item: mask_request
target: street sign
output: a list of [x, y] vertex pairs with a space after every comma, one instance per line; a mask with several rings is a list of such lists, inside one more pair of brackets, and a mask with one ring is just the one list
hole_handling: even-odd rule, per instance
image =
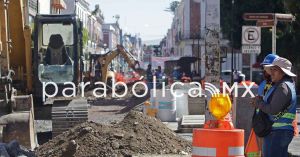
[[243, 26], [242, 29], [242, 44], [259, 45], [261, 44], [261, 31], [260, 27], [252, 26]]
[[274, 13], [244, 13], [243, 18], [243, 19], [247, 21], [251, 21], [252, 19], [252, 21], [261, 20], [273, 20], [274, 18]]
[[251, 54], [259, 54], [261, 51], [261, 45], [260, 47], [261, 41], [261, 29], [260, 27], [252, 26], [243, 26], [242, 29], [242, 53]]
[[256, 25], [259, 27], [273, 27], [275, 23], [274, 20], [260, 20], [258, 21], [257, 21]]
[[294, 16], [291, 14], [282, 14], [276, 13], [275, 16], [277, 21], [283, 21], [288, 22], [295, 21], [295, 16]]
[[259, 54], [261, 51], [261, 46], [259, 45], [242, 45], [242, 53], [247, 54]]

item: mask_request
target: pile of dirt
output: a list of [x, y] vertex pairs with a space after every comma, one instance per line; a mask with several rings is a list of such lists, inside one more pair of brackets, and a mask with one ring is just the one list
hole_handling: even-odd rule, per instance
[[182, 154], [191, 152], [191, 143], [179, 137], [158, 120], [135, 111], [130, 111], [122, 122], [112, 125], [105, 125], [89, 122], [84, 123], [56, 137], [52, 140], [39, 147], [36, 152], [37, 156], [47, 157], [52, 156], [128, 156], [142, 154]]

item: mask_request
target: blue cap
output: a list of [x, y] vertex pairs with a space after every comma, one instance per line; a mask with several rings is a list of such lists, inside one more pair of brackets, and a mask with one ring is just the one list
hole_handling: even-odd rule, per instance
[[272, 64], [275, 59], [279, 57], [278, 55], [272, 54], [268, 54], [264, 59], [262, 63], [260, 64], [263, 65], [268, 65]]

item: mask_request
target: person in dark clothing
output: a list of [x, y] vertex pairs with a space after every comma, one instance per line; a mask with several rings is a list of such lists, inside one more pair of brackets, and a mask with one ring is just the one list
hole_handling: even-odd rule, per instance
[[173, 80], [177, 81], [181, 79], [181, 74], [179, 70], [179, 67], [176, 66], [173, 71], [172, 74]]
[[46, 55], [44, 59], [44, 63], [47, 65], [60, 65], [65, 64], [68, 60], [69, 58], [66, 49], [64, 45], [64, 42], [62, 36], [59, 34], [54, 34], [50, 36], [48, 47], [46, 51]]
[[99, 79], [100, 81], [102, 76], [101, 71], [101, 64], [96, 58], [95, 63], [95, 78], [98, 82]]
[[153, 75], [152, 70], [152, 66], [153, 65], [149, 64], [147, 69], [146, 72], [146, 77], [148, 82], [153, 82]]
[[146, 75], [147, 85], [149, 89], [152, 89], [153, 87], [153, 77], [152, 68], [151, 64], [149, 64], [146, 71]]
[[160, 79], [162, 79], [162, 73], [161, 66], [158, 66], [158, 70], [157, 68], [155, 74], [157, 81]]

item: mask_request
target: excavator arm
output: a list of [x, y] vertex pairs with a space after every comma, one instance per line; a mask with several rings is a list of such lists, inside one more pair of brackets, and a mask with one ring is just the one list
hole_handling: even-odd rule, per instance
[[34, 121], [34, 115], [32, 95], [16, 95], [21, 92], [30, 92], [32, 89], [31, 44], [31, 31], [30, 27], [26, 26], [24, 19], [26, 16], [23, 0], [15, 0], [11, 1], [7, 0], [0, 0], [0, 142], [4, 142], [7, 143], [13, 140], [17, 140], [22, 145], [30, 149], [34, 149], [37, 145]]
[[109, 52], [102, 56], [98, 58], [98, 62], [101, 63], [101, 71], [102, 75], [101, 77], [101, 81], [106, 83], [107, 82], [108, 74], [108, 67], [109, 65], [112, 61], [115, 58], [119, 55], [122, 55], [125, 60], [132, 69], [135, 70], [135, 66], [138, 65], [139, 67], [139, 63], [138, 61], [130, 52], [126, 51], [124, 47], [120, 45], [117, 45], [117, 49]]
[[127, 52], [123, 47], [123, 51], [119, 51], [120, 53], [128, 64], [129, 66], [130, 67], [134, 70], [136, 70], [136, 66], [137, 64], [140, 69], [140, 66], [138, 60], [129, 52]]

